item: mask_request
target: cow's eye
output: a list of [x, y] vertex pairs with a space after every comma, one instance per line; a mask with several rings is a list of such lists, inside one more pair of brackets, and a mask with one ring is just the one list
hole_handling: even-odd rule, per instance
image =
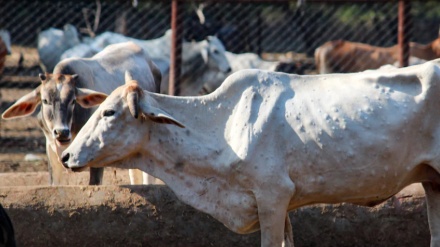
[[103, 116], [106, 117], [112, 116], [116, 113], [115, 112], [114, 110], [104, 110], [103, 112]]
[[214, 55], [215, 54], [219, 54], [219, 51], [215, 49], [216, 50], [213, 50]]
[[48, 104], [48, 101], [45, 99], [43, 99], [42, 102], [44, 104]]

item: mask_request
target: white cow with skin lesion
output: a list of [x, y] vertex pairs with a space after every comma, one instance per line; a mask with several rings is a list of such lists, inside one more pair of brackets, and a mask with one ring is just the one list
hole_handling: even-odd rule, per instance
[[[196, 97], [176, 97], [156, 94], [141, 90], [135, 81], [129, 81], [111, 93], [85, 125], [74, 141], [63, 153], [62, 164], [76, 172], [88, 167], [111, 166], [140, 169], [163, 180], [181, 200], [199, 210], [209, 214], [235, 232], [248, 233], [261, 229], [261, 246], [293, 245], [288, 212], [300, 207], [316, 203], [339, 203], [344, 202], [370, 206], [383, 202], [411, 183], [422, 182], [426, 193], [432, 246], [440, 246], [440, 114], [440, 60], [400, 69], [349, 74], [302, 76], [256, 70], [245, 70], [233, 74], [215, 91], [209, 95]], [[118, 163], [121, 157], [131, 162]]]

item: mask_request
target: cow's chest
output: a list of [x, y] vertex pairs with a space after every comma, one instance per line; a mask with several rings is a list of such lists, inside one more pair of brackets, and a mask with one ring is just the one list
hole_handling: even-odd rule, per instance
[[258, 223], [258, 213], [256, 200], [253, 191], [237, 186], [226, 179], [213, 176], [201, 178], [190, 178], [187, 176], [175, 180], [171, 183], [167, 183], [180, 199], [191, 206], [212, 216], [224, 224], [230, 229], [237, 232], [251, 231], [252, 226]]

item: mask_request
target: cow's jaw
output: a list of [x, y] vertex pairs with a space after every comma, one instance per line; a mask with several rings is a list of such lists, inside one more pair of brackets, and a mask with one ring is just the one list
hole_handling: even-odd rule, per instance
[[56, 141], [57, 145], [61, 147], [63, 146], [67, 147], [71, 142], [71, 139], [69, 138], [70, 139], [62, 140], [57, 139]]

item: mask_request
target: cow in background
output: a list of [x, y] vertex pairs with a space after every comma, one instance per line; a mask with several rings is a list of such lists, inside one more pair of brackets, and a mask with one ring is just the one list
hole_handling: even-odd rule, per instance
[[[200, 78], [210, 78], [217, 74], [228, 75], [231, 70], [229, 61], [226, 56], [226, 51], [221, 41], [216, 36], [209, 36], [203, 40], [196, 42], [194, 41], [190, 42], [184, 41], [182, 45], [182, 70], [180, 84], [180, 95], [197, 95], [202, 88], [205, 81], [201, 81]], [[89, 56], [95, 52], [103, 49], [109, 45], [129, 41], [134, 42], [148, 52], [151, 58], [159, 68], [162, 74], [161, 93], [168, 93], [171, 47], [171, 38], [172, 30], [167, 30], [164, 35], [158, 38], [150, 40], [141, 40], [128, 37], [112, 32], [104, 32], [93, 39], [87, 44], [83, 43], [75, 46], [63, 53], [62, 58]]]
[[[353, 42], [342, 40], [336, 40], [327, 42], [315, 50], [315, 63], [319, 74], [332, 73], [342, 73], [357, 72], [372, 69], [377, 69], [384, 65], [389, 64], [394, 65], [399, 59], [399, 47], [396, 45], [389, 47], [379, 47], [366, 44]], [[410, 65], [418, 64], [427, 60], [432, 60], [440, 57], [440, 37], [426, 45], [410, 42], [410, 57], [415, 57], [412, 62], [410, 59]]]
[[60, 60], [61, 55], [68, 49], [80, 43], [80, 42], [77, 30], [74, 26], [70, 24], [66, 24], [62, 30], [54, 28], [50, 28], [39, 33], [38, 36], [38, 52], [40, 60], [40, 65], [43, 71], [50, 72], [48, 71], [53, 71], [54, 68]]
[[3, 71], [6, 59], [6, 56], [11, 54], [12, 53], [11, 46], [11, 40], [9, 32], [6, 30], [0, 30], [0, 77]]
[[193, 93], [187, 95], [196, 95], [199, 93], [205, 94], [210, 93], [217, 89], [228, 76], [233, 73], [241, 70], [248, 69], [258, 69], [270, 71], [275, 71], [289, 73], [293, 73], [298, 72], [298, 68], [294, 62], [268, 61], [264, 60], [254, 53], [245, 53], [237, 54], [227, 51], [225, 53], [231, 67], [232, 72], [228, 73], [220, 72], [207, 74], [203, 77], [196, 78], [197, 81], [193, 85], [201, 85], [195, 89]]
[[[133, 77], [140, 82], [143, 89], [158, 92], [160, 87], [161, 75], [158, 69], [144, 50], [132, 42], [127, 42], [109, 46], [91, 58], [75, 58], [65, 59], [56, 65], [52, 74], [46, 73], [40, 75], [41, 84], [35, 90], [21, 98], [4, 112], [2, 116], [5, 119], [28, 116], [34, 112], [38, 105], [42, 104], [38, 117], [40, 126], [46, 136], [46, 150], [49, 161], [50, 183], [54, 185], [63, 184], [63, 175], [65, 171], [59, 159], [61, 153], [72, 141], [96, 108], [90, 107], [103, 101], [109, 93], [124, 82], [124, 74], [126, 70], [130, 71]], [[90, 179], [89, 184], [93, 185], [102, 184], [103, 168], [92, 168], [90, 172]], [[153, 183], [154, 179], [145, 175], [144, 183]], [[134, 183], [135, 178], [131, 178], [131, 182]]]

